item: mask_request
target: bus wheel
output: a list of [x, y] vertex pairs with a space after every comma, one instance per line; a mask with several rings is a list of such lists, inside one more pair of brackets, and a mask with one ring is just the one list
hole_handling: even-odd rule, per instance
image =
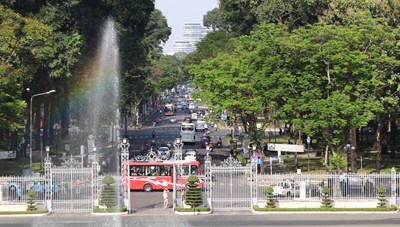
[[153, 190], [151, 185], [149, 184], [145, 184], [143, 190], [146, 192], [151, 192]]

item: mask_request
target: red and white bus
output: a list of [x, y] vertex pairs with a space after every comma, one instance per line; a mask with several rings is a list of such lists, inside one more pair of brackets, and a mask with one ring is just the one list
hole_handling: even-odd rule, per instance
[[[129, 160], [130, 182], [130, 190], [143, 190], [149, 192], [155, 190], [162, 190], [166, 188], [171, 190], [174, 186], [173, 179], [173, 167], [175, 162], [170, 160], [162, 161], [137, 161]], [[200, 181], [200, 187], [204, 187], [201, 178], [200, 180], [201, 173], [200, 166], [200, 162], [196, 160], [182, 160], [181, 163], [182, 179], [177, 179], [176, 188], [183, 188], [187, 182], [187, 178], [191, 175], [195, 175], [199, 177]], [[177, 177], [180, 177], [179, 171], [177, 168]], [[178, 168], [178, 164], [176, 167]]]
[[165, 104], [164, 107], [164, 115], [166, 116], [170, 116], [174, 115], [175, 109], [174, 105], [172, 104]]

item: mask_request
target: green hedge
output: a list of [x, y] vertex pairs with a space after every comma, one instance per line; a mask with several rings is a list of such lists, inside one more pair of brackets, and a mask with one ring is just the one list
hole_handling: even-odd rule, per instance
[[256, 211], [263, 211], [267, 212], [269, 211], [278, 212], [282, 211], [283, 212], [307, 212], [326, 211], [332, 211], [336, 212], [347, 211], [361, 211], [376, 212], [380, 212], [384, 211], [387, 212], [392, 211], [396, 211], [397, 207], [396, 206], [381, 208], [261, 208], [257, 205], [256, 205], [252, 208]]
[[45, 214], [49, 212], [47, 209], [42, 210], [28, 211], [2, 211], [1, 210], [0, 215], [11, 215], [16, 214], [14, 215], [29, 214]]
[[93, 212], [96, 213], [112, 213], [127, 212], [127, 207], [119, 208], [110, 208], [102, 209], [104, 208], [99, 208], [99, 206], [96, 206], [93, 208]]
[[202, 207], [190, 208], [176, 207], [176, 211], [179, 212], [206, 212], [210, 211], [210, 208], [208, 207]]

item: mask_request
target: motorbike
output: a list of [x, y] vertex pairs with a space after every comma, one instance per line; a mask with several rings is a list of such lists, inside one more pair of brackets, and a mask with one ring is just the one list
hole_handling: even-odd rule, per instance
[[222, 147], [222, 141], [220, 137], [217, 141], [217, 146], [218, 148]]
[[165, 147], [165, 143], [162, 139], [160, 142], [160, 147]]
[[153, 140], [151, 140], [151, 147], [156, 147], [156, 142], [153, 138]]

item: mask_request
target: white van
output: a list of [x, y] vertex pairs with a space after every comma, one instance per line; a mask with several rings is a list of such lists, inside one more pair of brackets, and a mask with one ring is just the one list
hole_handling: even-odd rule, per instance
[[195, 136], [196, 132], [195, 125], [194, 123], [182, 122], [181, 128], [180, 131], [180, 136], [183, 143], [195, 143]]

